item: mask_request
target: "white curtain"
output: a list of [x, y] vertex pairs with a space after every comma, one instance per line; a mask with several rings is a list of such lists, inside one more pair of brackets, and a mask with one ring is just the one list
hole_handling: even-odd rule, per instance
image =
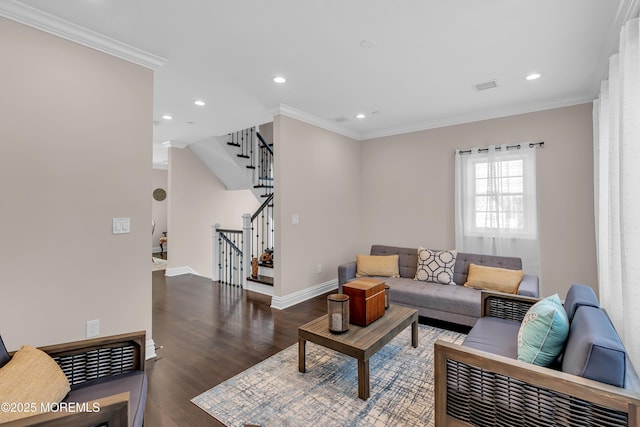
[[455, 170], [456, 176], [455, 213], [456, 249], [464, 252], [519, 257], [523, 260], [523, 268], [526, 273], [540, 276], [539, 245], [538, 235], [536, 189], [536, 149], [526, 144], [511, 146], [491, 146], [485, 149], [457, 150], [456, 155]]
[[635, 366], [640, 366], [640, 270], [640, 68], [639, 19], [634, 19], [627, 22], [621, 31], [619, 53], [610, 57], [608, 81], [602, 83], [600, 96], [594, 103], [594, 150], [595, 204], [599, 299], [611, 318]]

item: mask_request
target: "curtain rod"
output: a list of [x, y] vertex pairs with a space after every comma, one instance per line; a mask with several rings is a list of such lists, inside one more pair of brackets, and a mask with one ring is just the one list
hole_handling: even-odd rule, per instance
[[[543, 147], [544, 146], [544, 142], [538, 142], [534, 143], [530, 143], [528, 144], [529, 148], [539, 147]], [[514, 149], [521, 149], [521, 144], [516, 144], [518, 145], [507, 145], [506, 148], [507, 150]], [[461, 150], [457, 153], [461, 154], [470, 154], [472, 153], [472, 149], [468, 149], [470, 150]], [[479, 151], [477, 152], [488, 152], [490, 148], [481, 148], [477, 150]], [[501, 151], [502, 146], [495, 147], [496, 152], [497, 151]]]

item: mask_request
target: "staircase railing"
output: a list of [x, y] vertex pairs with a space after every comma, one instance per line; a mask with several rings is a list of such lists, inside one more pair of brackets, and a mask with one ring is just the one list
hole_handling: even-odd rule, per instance
[[270, 193], [262, 204], [250, 218], [251, 242], [251, 258], [258, 258], [268, 250], [273, 252], [274, 244], [274, 228], [273, 224], [274, 206], [273, 202], [274, 194]]
[[265, 190], [263, 197], [267, 197], [273, 193], [273, 161], [274, 155], [272, 146], [266, 142], [259, 132], [255, 132], [258, 139], [258, 156], [257, 163], [258, 173], [257, 180], [258, 182], [255, 188], [264, 188]]
[[237, 153], [237, 157], [244, 158], [249, 160], [249, 165], [246, 167], [250, 169], [255, 169], [255, 157], [253, 154], [256, 143], [256, 128], [254, 127], [248, 128], [228, 134], [228, 139], [227, 144], [239, 148], [239, 153]]
[[275, 233], [274, 226], [274, 196], [273, 192], [274, 174], [274, 156], [273, 147], [257, 132], [256, 126], [228, 134], [227, 144], [239, 148], [238, 157], [249, 159], [249, 164], [247, 168], [254, 169], [254, 188], [261, 188], [265, 190], [263, 196], [265, 200], [253, 215], [243, 214], [243, 230], [235, 230], [221, 229], [219, 224], [214, 224], [214, 260], [214, 270], [213, 279], [229, 285], [247, 287], [246, 282], [247, 276], [251, 274], [250, 267], [254, 258], [260, 259], [261, 255], [269, 251], [273, 253]]
[[243, 252], [244, 238], [242, 230], [221, 229], [216, 227], [218, 239], [218, 280], [222, 283], [233, 286], [244, 287], [244, 265]]

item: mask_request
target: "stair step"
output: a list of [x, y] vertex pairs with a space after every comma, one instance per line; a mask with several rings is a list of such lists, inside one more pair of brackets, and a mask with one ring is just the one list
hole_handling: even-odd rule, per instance
[[259, 177], [258, 179], [260, 180], [273, 181], [274, 178], [272, 177]]
[[238, 143], [227, 142], [227, 146], [228, 145], [236, 147], [240, 147], [241, 145]]
[[254, 188], [273, 188], [273, 185], [267, 185], [262, 184], [258, 185], [254, 185]]
[[272, 193], [265, 193], [267, 194], [263, 194], [259, 197], [265, 198], [271, 196]]
[[237, 157], [241, 158], [250, 159], [250, 156], [247, 155], [237, 154]]
[[255, 166], [247, 165], [246, 168], [251, 169], [256, 169], [256, 168]]
[[247, 280], [254, 282], [263, 284], [273, 286], [273, 278], [267, 276], [259, 275], [255, 278], [251, 277], [252, 276], [247, 277]]
[[273, 263], [266, 263], [260, 262], [258, 263], [259, 267], [260, 267], [273, 269], [274, 267]]

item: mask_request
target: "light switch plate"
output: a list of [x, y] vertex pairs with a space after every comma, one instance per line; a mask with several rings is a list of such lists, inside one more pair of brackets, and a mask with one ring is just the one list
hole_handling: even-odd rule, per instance
[[292, 214], [292, 225], [298, 225], [299, 223], [299, 215], [297, 214]]
[[130, 218], [113, 218], [112, 225], [112, 230], [113, 234], [125, 234], [130, 233]]

